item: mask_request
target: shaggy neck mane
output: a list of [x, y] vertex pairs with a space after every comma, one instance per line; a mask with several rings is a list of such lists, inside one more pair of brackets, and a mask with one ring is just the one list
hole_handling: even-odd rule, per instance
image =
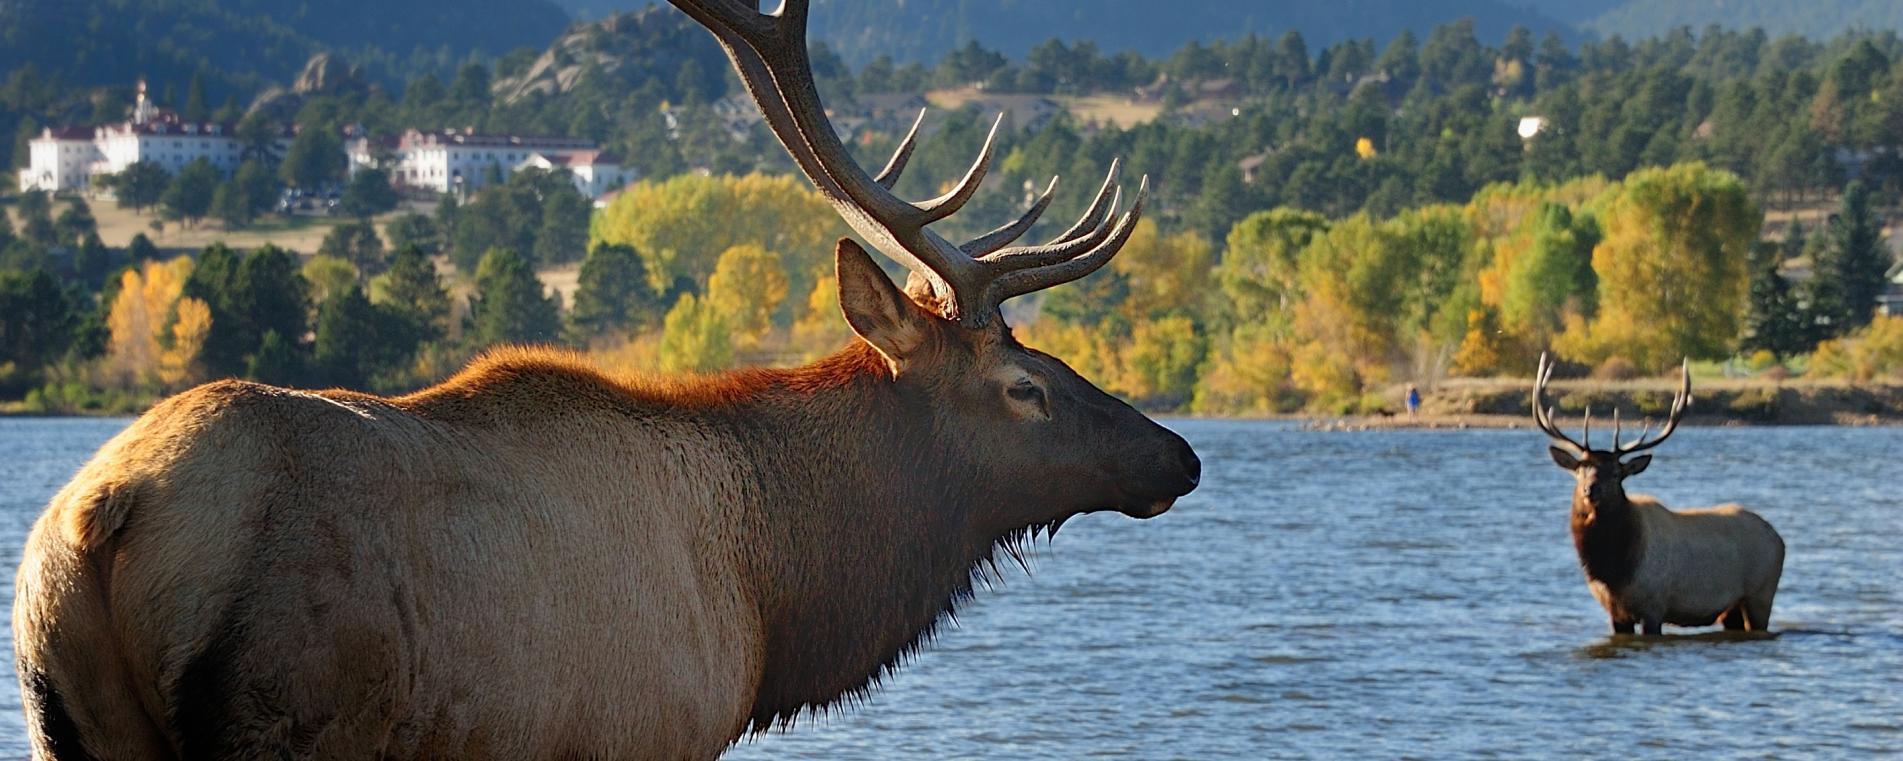
[[974, 576], [989, 565], [1000, 541], [1015, 554], [1020, 531], [1001, 536], [975, 528], [974, 511], [999, 506], [1008, 496], [974, 475], [977, 467], [935, 428], [931, 393], [912, 384], [894, 382], [883, 359], [862, 342], [814, 365], [789, 371], [753, 371], [729, 379], [749, 399], [733, 398], [757, 439], [756, 452], [777, 454], [757, 460], [761, 493], [752, 518], [754, 546], [761, 548], [750, 568], [766, 636], [763, 675], [749, 725], [754, 732], [789, 724], [804, 712], [822, 712], [838, 702], [854, 702], [931, 637], [937, 623], [972, 593]]
[[[495, 420], [494, 399], [532, 395], [574, 407], [599, 406], [622, 409], [634, 416], [681, 420], [722, 440], [732, 453], [739, 498], [725, 508], [747, 554], [735, 559], [762, 622], [764, 667], [749, 731], [763, 731], [840, 702], [856, 700], [930, 638], [938, 622], [971, 594], [975, 576], [994, 568], [993, 555], [1000, 547], [1015, 558], [1026, 534], [1055, 526], [979, 528], [973, 511], [1009, 507], [1010, 493], [973, 476], [980, 467], [959, 450], [953, 436], [936, 430], [931, 392], [918, 384], [896, 382], [884, 358], [862, 341], [812, 364], [790, 369], [751, 369], [699, 377], [607, 377], [578, 355], [554, 351], [512, 349], [490, 354], [444, 384], [397, 401], [430, 409], [437, 416]], [[546, 403], [523, 406], [522, 417], [546, 417]]]
[[1571, 517], [1571, 531], [1582, 566], [1589, 577], [1616, 592], [1623, 589], [1629, 583], [1636, 572], [1641, 544], [1640, 528], [1630, 500], [1623, 494], [1595, 503], [1583, 495], [1575, 494]]

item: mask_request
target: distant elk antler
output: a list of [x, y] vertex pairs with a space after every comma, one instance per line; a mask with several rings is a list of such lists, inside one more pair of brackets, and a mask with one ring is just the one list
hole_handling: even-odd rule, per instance
[[923, 110], [879, 175], [871, 176], [853, 160], [826, 116], [812, 75], [806, 41], [808, 6], [807, 0], [786, 0], [775, 13], [760, 13], [758, 0], [669, 0], [674, 5], [711, 30], [731, 57], [769, 126], [807, 176], [849, 224], [875, 248], [908, 267], [930, 290], [944, 317], [970, 328], [985, 327], [1004, 300], [1081, 278], [1108, 262], [1132, 234], [1148, 191], [1147, 176], [1142, 179], [1128, 211], [1116, 215], [1122, 197], [1115, 160], [1094, 202], [1075, 224], [1044, 245], [1009, 246], [1032, 228], [1051, 201], [1057, 177], [1020, 218], [963, 244], [953, 244], [927, 226], [957, 212], [975, 193], [987, 173], [1001, 116], [994, 123], [975, 162], [953, 188], [937, 198], [913, 203], [891, 192], [915, 147]]
[[[1692, 401], [1689, 365], [1687, 359], [1681, 366], [1681, 384], [1675, 395], [1667, 420], [1656, 437], [1649, 440], [1650, 422], [1646, 422], [1638, 439], [1629, 445], [1622, 444], [1622, 426], [1618, 409], [1615, 404], [1613, 413], [1614, 427], [1612, 454], [1618, 458], [1656, 447], [1672, 435]], [[1565, 444], [1581, 454], [1590, 453], [1590, 406], [1585, 410], [1581, 441], [1574, 441], [1552, 422], [1553, 409], [1544, 403], [1544, 393], [1554, 371], [1554, 364], [1545, 352], [1540, 358], [1534, 386], [1532, 404], [1535, 421], [1539, 428], [1557, 442]]]

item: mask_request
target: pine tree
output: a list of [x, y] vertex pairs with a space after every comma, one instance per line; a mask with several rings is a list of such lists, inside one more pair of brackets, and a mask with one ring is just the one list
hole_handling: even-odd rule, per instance
[[1868, 188], [1861, 181], [1854, 181], [1845, 188], [1827, 260], [1819, 264], [1818, 276], [1834, 281], [1833, 294], [1836, 300], [1831, 306], [1840, 335], [1870, 323], [1878, 300], [1885, 286], [1884, 276], [1892, 263], [1892, 258], [1882, 238], [1881, 225], [1874, 212]]
[[582, 263], [572, 311], [569, 316], [570, 336], [579, 343], [614, 330], [650, 328], [659, 318], [659, 302], [649, 286], [646, 265], [634, 247], [627, 245], [601, 244], [592, 249]]
[[360, 288], [353, 287], [347, 291], [335, 295], [320, 307], [315, 329], [313, 356], [315, 368], [325, 383], [350, 388], [367, 388], [376, 376], [400, 367], [414, 351], [417, 341], [402, 318], [371, 303]]
[[[412, 333], [422, 340], [435, 340], [445, 335], [451, 308], [450, 298], [432, 262], [416, 246], [406, 246], [398, 251], [388, 271], [372, 281], [370, 295], [373, 302], [396, 313], [409, 323]], [[583, 282], [587, 278], [584, 269]]]
[[558, 307], [554, 300], [545, 295], [543, 285], [536, 277], [527, 260], [512, 250], [498, 248], [487, 251], [479, 264], [476, 279], [477, 292], [470, 305], [470, 337], [477, 346], [505, 343], [547, 342], [556, 339], [560, 326]]
[[1747, 314], [1741, 347], [1749, 351], [1766, 350], [1781, 359], [1810, 349], [1807, 326], [1789, 282], [1781, 275], [1780, 266], [1781, 253], [1778, 246], [1766, 244], [1754, 248]]

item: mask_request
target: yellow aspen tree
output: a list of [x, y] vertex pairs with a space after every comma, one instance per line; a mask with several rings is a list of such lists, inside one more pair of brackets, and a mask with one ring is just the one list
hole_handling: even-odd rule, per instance
[[181, 298], [175, 305], [176, 320], [171, 327], [172, 337], [171, 346], [163, 351], [160, 357], [158, 375], [161, 383], [170, 388], [177, 388], [199, 378], [198, 359], [212, 326], [212, 316], [209, 307], [204, 301], [194, 298]]
[[754, 244], [732, 246], [722, 253], [708, 283], [703, 306], [714, 311], [726, 322], [734, 338], [744, 345], [757, 345], [772, 327], [772, 318], [788, 294], [788, 280], [778, 255]]

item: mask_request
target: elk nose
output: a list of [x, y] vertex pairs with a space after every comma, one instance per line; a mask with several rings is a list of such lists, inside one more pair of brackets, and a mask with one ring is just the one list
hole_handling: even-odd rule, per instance
[[1179, 440], [1177, 455], [1186, 486], [1181, 493], [1186, 494], [1193, 490], [1200, 484], [1201, 468], [1200, 459], [1186, 441]]

